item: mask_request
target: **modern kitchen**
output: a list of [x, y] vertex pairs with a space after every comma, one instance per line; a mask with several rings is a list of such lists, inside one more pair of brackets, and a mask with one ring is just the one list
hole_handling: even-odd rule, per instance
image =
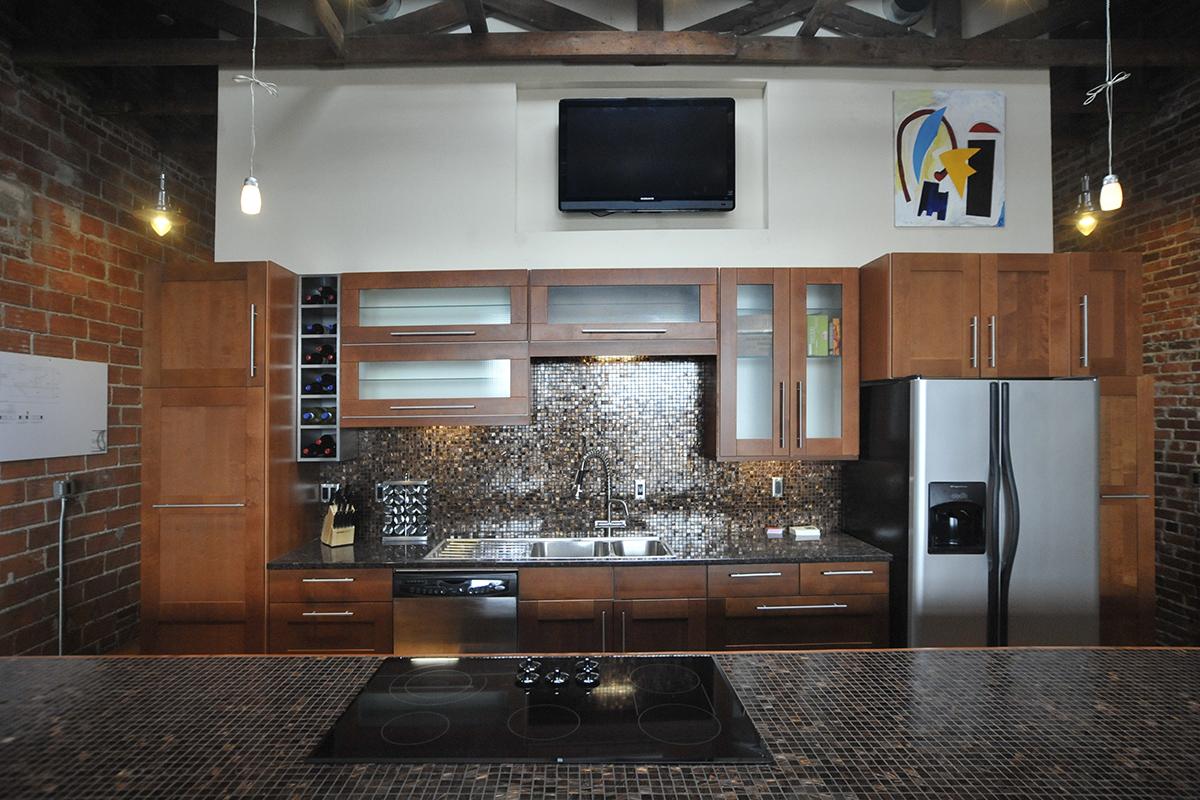
[[970, 0], [311, 0], [121, 0], [115, 4], [17, 3], [0, 7], [0, 796], [22, 797], [789, 798], [1200, 796], [1200, 170], [1197, 26], [1184, 4]]

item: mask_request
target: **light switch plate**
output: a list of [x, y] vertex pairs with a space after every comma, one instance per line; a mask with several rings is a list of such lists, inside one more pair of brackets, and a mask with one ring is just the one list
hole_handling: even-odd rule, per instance
[[646, 481], [643, 479], [635, 479], [634, 492], [634, 501], [644, 501], [646, 498]]
[[320, 485], [320, 502], [324, 504], [328, 504], [332, 502], [334, 494], [341, 489], [341, 485], [336, 483], [324, 483]]
[[771, 496], [774, 498], [782, 498], [784, 493], [783, 476], [771, 476]]

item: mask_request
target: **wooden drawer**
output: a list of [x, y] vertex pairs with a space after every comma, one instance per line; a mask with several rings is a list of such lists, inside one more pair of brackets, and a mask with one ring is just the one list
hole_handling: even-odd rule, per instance
[[745, 650], [786, 648], [861, 647], [887, 646], [888, 602], [886, 595], [804, 595], [736, 598], [710, 601], [710, 648]]
[[613, 598], [613, 569], [609, 567], [575, 567], [553, 568], [521, 568], [518, 579], [519, 596], [521, 600], [576, 600], [609, 599]]
[[268, 570], [271, 603], [353, 602], [390, 602], [392, 595], [392, 571], [387, 569], [316, 569], [312, 570]]
[[614, 596], [618, 599], [701, 598], [706, 596], [707, 574], [704, 566], [631, 566], [614, 568]]
[[272, 653], [392, 653], [392, 604], [388, 602], [354, 603], [270, 603], [269, 648]]
[[774, 595], [796, 595], [799, 591], [799, 564], [746, 564], [744, 565], [713, 565], [708, 567], [708, 593], [710, 597], [752, 597]]
[[800, 591], [805, 595], [876, 594], [886, 594], [888, 590], [888, 564], [884, 562], [841, 562], [837, 563], [806, 563], [800, 565]]

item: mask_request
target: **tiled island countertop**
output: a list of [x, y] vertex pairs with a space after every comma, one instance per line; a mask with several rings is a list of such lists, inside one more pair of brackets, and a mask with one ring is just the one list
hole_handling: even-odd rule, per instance
[[653, 565], [692, 563], [848, 562], [855, 561], [892, 561], [890, 554], [850, 535], [837, 532], [825, 532], [819, 541], [799, 542], [789, 539], [769, 540], [764, 537], [734, 542], [710, 539], [694, 539], [668, 534], [659, 535], [671, 546], [674, 556], [643, 559], [631, 558], [581, 559], [570, 560], [509, 558], [480, 561], [458, 559], [450, 560], [425, 560], [425, 556], [438, 544], [432, 540], [427, 544], [387, 545], [374, 538], [362, 538], [354, 544], [335, 548], [326, 546], [316, 539], [269, 562], [268, 569], [361, 568], [399, 566], [445, 568], [515, 566], [576, 566], [596, 564]]
[[520, 798], [846, 798], [1142, 798], [1200, 797], [1200, 650], [1039, 649], [1033, 650], [879, 651], [723, 655], [718, 657], [775, 757], [775, 765], [601, 765], [497, 764], [461, 765], [309, 764], [306, 755], [381, 662], [377, 657], [224, 657], [12, 658], [0, 660], [0, 797], [375, 797], [516, 800]]

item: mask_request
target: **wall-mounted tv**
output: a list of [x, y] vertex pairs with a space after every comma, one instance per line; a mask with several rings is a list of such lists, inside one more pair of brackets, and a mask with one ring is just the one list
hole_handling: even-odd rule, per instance
[[564, 212], [731, 211], [735, 205], [734, 98], [619, 98], [615, 99], [564, 99], [559, 102], [559, 209]]

